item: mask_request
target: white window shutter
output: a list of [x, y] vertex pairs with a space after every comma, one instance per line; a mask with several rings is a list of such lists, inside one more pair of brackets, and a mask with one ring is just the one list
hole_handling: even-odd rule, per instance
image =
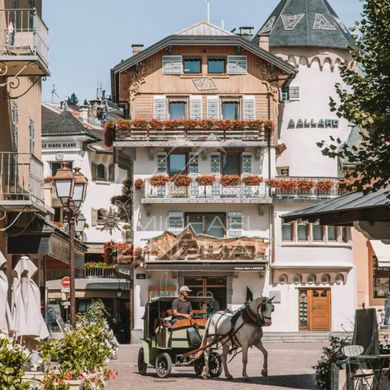
[[219, 97], [217, 96], [207, 96], [207, 115], [208, 119], [217, 120], [219, 119], [220, 115], [220, 109], [219, 105], [220, 105]]
[[244, 95], [243, 98], [243, 119], [246, 120], [255, 120], [255, 96]]
[[166, 97], [162, 95], [160, 96], [154, 96], [154, 119], [165, 120], [166, 120], [166, 113], [167, 109], [166, 104]]
[[178, 55], [168, 55], [162, 57], [162, 62], [163, 74], [182, 74], [182, 56]]
[[247, 56], [228, 56], [227, 60], [228, 62], [228, 73], [231, 74], [247, 74]]
[[202, 118], [202, 96], [190, 96], [190, 119], [195, 120], [201, 120]]
[[175, 232], [179, 232], [183, 230], [184, 228], [184, 212], [169, 212], [168, 215], [168, 231]]

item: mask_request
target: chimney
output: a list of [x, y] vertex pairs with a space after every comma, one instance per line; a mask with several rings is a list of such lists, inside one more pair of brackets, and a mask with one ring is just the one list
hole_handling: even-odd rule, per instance
[[269, 35], [259, 35], [259, 47], [264, 50], [267, 51], [269, 51]]
[[238, 35], [250, 41], [251, 40], [253, 35], [253, 31], [254, 27], [250, 26], [240, 26], [239, 29], [239, 33]]
[[80, 117], [80, 118], [83, 123], [87, 123], [88, 121], [88, 107], [84, 105], [79, 107]]
[[135, 55], [142, 51], [144, 49], [144, 45], [142, 44], [132, 44], [132, 51], [133, 55]]

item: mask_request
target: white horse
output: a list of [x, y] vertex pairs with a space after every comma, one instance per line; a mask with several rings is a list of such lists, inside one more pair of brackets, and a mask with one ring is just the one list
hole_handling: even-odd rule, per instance
[[209, 375], [209, 357], [211, 348], [216, 341], [222, 345], [222, 362], [226, 378], [230, 380], [233, 378], [228, 369], [227, 364], [227, 358], [230, 348], [242, 348], [242, 355], [243, 369], [242, 374], [245, 379], [249, 379], [246, 370], [248, 355], [248, 350], [250, 346], [255, 346], [262, 352], [264, 357], [263, 368], [261, 372], [263, 376], [268, 376], [268, 353], [264, 347], [261, 339], [263, 335], [262, 326], [271, 326], [271, 315], [274, 309], [272, 302], [273, 298], [260, 297], [239, 309], [233, 313], [226, 311], [219, 311], [210, 317], [206, 325], [206, 329], [200, 349], [204, 349], [204, 354], [205, 364], [203, 372], [203, 378], [207, 379]]

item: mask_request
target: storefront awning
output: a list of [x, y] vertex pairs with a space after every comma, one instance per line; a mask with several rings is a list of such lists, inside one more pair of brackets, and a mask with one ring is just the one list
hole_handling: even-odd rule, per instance
[[370, 243], [377, 258], [379, 267], [390, 267], [390, 245], [384, 244], [382, 241], [378, 240], [370, 240]]
[[266, 269], [266, 262], [224, 262], [220, 261], [212, 262], [187, 262], [183, 261], [177, 262], [166, 262], [163, 261], [159, 262], [153, 262], [145, 263], [145, 271], [191, 271], [214, 272], [228, 271], [229, 272], [264, 272]]

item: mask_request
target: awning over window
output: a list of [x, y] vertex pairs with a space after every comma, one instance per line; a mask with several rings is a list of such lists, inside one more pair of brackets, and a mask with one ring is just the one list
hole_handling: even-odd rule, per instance
[[376, 256], [378, 260], [378, 266], [381, 267], [390, 267], [390, 245], [384, 244], [382, 241], [378, 240], [370, 240], [371, 245]]

